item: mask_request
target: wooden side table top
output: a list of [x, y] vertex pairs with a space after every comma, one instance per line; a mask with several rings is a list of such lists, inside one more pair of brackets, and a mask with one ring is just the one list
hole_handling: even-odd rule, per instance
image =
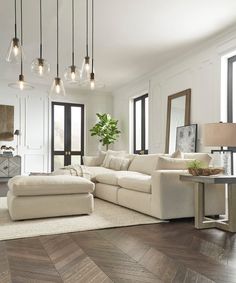
[[220, 175], [202, 176], [195, 176], [188, 174], [182, 174], [184, 175], [180, 175], [180, 180], [183, 181], [194, 182], [210, 184], [235, 184], [236, 182], [236, 175], [229, 175], [231, 176], [224, 175]]

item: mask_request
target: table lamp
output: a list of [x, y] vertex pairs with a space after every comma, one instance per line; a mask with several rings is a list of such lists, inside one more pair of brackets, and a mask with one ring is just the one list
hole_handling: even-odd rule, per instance
[[223, 159], [226, 174], [233, 175], [234, 170], [233, 169], [233, 151], [230, 149], [224, 149], [224, 147], [236, 147], [236, 123], [226, 123], [221, 122], [217, 123], [209, 123], [204, 125], [203, 128], [203, 144], [206, 146], [220, 147], [220, 149], [216, 150], [211, 150], [211, 154], [219, 153]]

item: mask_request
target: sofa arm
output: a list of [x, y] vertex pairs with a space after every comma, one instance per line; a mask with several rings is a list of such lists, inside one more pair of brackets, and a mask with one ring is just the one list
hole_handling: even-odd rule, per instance
[[[188, 182], [184, 182], [180, 181], [179, 177], [181, 174], [185, 174], [188, 172], [185, 170], [158, 170], [153, 172], [152, 177], [152, 204], [151, 204], [153, 213], [158, 217], [162, 219], [166, 219], [188, 217], [194, 217], [194, 183]], [[224, 213], [225, 204], [224, 195], [225, 194], [224, 185], [213, 185], [217, 187], [213, 189], [211, 185], [207, 185], [206, 190], [206, 208], [205, 206], [206, 215], [213, 215], [220, 214]]]
[[89, 166], [100, 166], [101, 164], [101, 160], [100, 156], [83, 156], [83, 161], [84, 165]]

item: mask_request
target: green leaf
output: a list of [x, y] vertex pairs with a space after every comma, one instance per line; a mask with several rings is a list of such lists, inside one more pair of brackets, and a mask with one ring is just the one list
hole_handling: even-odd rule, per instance
[[113, 119], [110, 114], [103, 113], [105, 114], [96, 113], [97, 118], [98, 116], [98, 121], [89, 131], [91, 132], [91, 136], [97, 136], [100, 138], [99, 141], [102, 142], [103, 146], [108, 146], [108, 145], [113, 143], [118, 139], [119, 135], [121, 132], [118, 128], [118, 120]]

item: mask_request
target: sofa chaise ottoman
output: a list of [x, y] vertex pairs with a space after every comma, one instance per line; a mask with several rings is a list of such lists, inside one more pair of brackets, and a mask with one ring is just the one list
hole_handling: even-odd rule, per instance
[[90, 181], [84, 178], [75, 176], [66, 176], [17, 176], [10, 179], [8, 183], [9, 191], [7, 197], [9, 213], [13, 220], [20, 220], [51, 217], [72, 215], [91, 214], [94, 208], [94, 200], [93, 198], [94, 184]]

